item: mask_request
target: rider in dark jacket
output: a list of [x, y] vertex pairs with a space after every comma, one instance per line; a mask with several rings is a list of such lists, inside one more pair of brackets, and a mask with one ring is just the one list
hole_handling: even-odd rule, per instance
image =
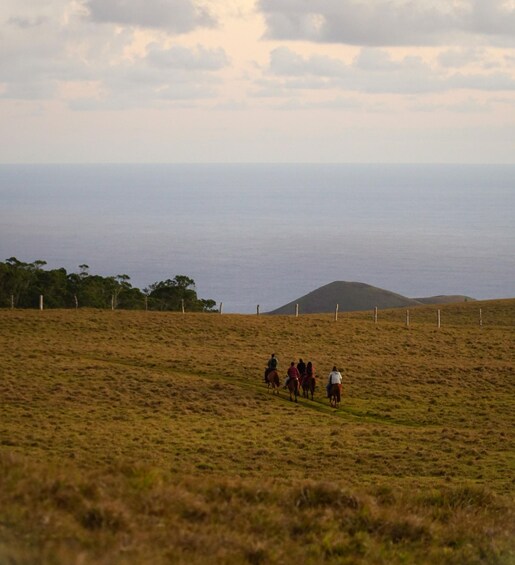
[[297, 365], [297, 368], [300, 375], [300, 379], [301, 385], [303, 380], [306, 375], [306, 365], [301, 358], [299, 361]]

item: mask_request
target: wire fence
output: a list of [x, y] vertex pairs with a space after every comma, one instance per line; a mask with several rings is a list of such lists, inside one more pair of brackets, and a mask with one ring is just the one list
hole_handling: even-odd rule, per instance
[[[369, 310], [349, 311], [341, 310], [337, 303], [333, 312], [319, 313], [303, 313], [299, 304], [295, 304], [291, 314], [274, 314], [273, 316], [282, 316], [290, 318], [303, 318], [311, 316], [319, 316], [330, 317], [336, 322], [343, 322], [347, 320], [366, 320], [379, 327], [383, 323], [395, 323], [409, 328], [417, 324], [432, 324], [439, 329], [448, 326], [460, 325], [475, 326], [479, 328], [486, 326], [515, 326], [515, 299], [506, 299], [502, 300], [478, 301], [449, 304], [423, 305], [410, 308], [394, 308], [382, 309], [375, 307]], [[185, 315], [189, 312], [183, 299], [177, 311]], [[45, 310], [45, 302], [44, 295], [39, 296], [39, 310]], [[208, 312], [223, 315], [223, 302], [219, 302], [218, 309]], [[109, 308], [103, 308], [113, 310], [126, 308], [118, 308], [114, 296]], [[260, 305], [256, 305], [256, 316], [272, 316], [260, 311]], [[148, 300], [145, 300], [140, 310], [149, 310]], [[9, 309], [16, 309], [13, 297]], [[79, 304], [75, 300], [75, 309], [79, 309]], [[191, 312], [199, 313], [198, 309]]]

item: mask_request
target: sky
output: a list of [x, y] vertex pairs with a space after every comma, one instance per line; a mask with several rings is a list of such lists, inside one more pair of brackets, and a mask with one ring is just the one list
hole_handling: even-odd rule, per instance
[[2, 0], [0, 7], [0, 163], [157, 163], [234, 162], [515, 163], [515, 0]]

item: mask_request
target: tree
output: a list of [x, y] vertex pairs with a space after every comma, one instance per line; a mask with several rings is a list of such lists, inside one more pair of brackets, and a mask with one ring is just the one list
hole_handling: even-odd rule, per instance
[[[113, 302], [114, 308], [120, 307], [126, 309], [139, 309], [143, 308], [144, 300], [143, 294], [139, 289], [135, 288], [129, 283], [130, 277], [125, 274], [114, 276], [113, 289]], [[113, 276], [108, 279], [113, 280]]]
[[38, 268], [34, 274], [34, 279], [28, 293], [29, 297], [29, 305], [33, 307], [37, 307], [40, 295], [44, 295], [46, 307], [53, 308], [64, 308], [68, 306], [68, 294], [67, 290], [68, 284], [67, 273], [64, 268], [45, 271]]
[[184, 306], [188, 311], [202, 311], [204, 308], [202, 301], [198, 299], [195, 289], [195, 283], [193, 279], [183, 275], [178, 275], [173, 278], [151, 284], [148, 290], [149, 304], [150, 309], [178, 311]]
[[183, 304], [188, 311], [213, 311], [217, 304], [211, 299], [198, 299], [194, 280], [184, 275], [178, 275], [171, 279], [154, 283], [143, 291], [131, 285], [129, 276], [125, 274], [105, 277], [89, 274], [89, 267], [86, 263], [79, 265], [79, 273], [67, 273], [64, 268], [45, 270], [46, 261], [36, 260], [31, 263], [20, 261], [14, 256], [4, 262], [0, 262], [0, 307], [10, 307], [12, 298], [14, 306], [22, 308], [37, 308], [39, 301], [39, 296], [44, 294], [46, 306], [52, 308], [63, 308], [76, 306], [98, 308], [109, 308], [140, 309], [144, 308], [146, 294], [149, 308], [157, 310], [180, 310]]
[[13, 296], [14, 305], [18, 307], [28, 307], [32, 306], [31, 299], [31, 294], [30, 290], [35, 280], [36, 275], [47, 262], [38, 259], [32, 263], [28, 263], [20, 261], [15, 257], [11, 257], [5, 261], [3, 272], [3, 290], [8, 296], [8, 301]]
[[216, 306], [216, 301], [215, 301], [211, 299], [201, 299], [200, 301], [202, 304], [203, 308], [202, 308], [204, 312], [215, 312], [217, 311]]

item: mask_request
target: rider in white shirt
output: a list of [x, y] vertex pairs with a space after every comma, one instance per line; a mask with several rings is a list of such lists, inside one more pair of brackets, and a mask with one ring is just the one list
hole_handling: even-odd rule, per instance
[[342, 384], [342, 376], [340, 372], [338, 371], [336, 366], [333, 366], [333, 368], [330, 374], [329, 374], [327, 386], [326, 385], [327, 393], [327, 394], [329, 398], [330, 389], [331, 385], [336, 384]]
[[328, 381], [328, 385], [335, 384], [342, 384], [342, 376], [340, 372], [338, 371], [336, 366], [332, 366], [334, 367], [329, 375]]

